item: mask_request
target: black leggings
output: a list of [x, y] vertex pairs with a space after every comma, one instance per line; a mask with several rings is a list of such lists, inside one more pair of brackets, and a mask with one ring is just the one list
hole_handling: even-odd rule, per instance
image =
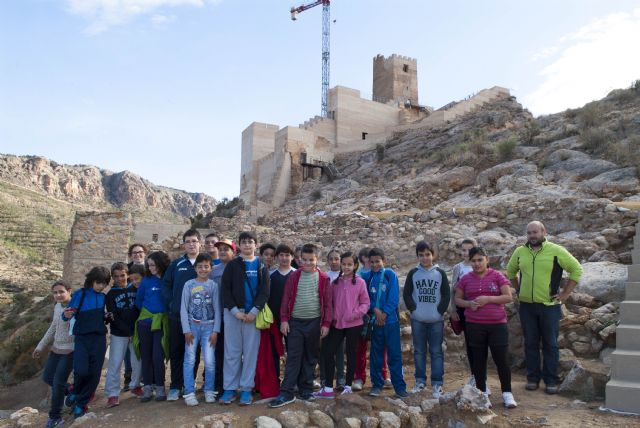
[[488, 358], [488, 349], [491, 350], [492, 357], [496, 365], [501, 385], [502, 392], [511, 392], [511, 375], [508, 360], [508, 327], [506, 323], [496, 324], [487, 324], [473, 323], [466, 321], [466, 331], [473, 356], [472, 369], [476, 382], [477, 388], [484, 392], [486, 388], [487, 362]]
[[336, 352], [339, 346], [346, 337], [346, 342], [345, 351], [347, 358], [347, 366], [345, 384], [350, 387], [352, 384], [356, 367], [356, 355], [358, 342], [363, 325], [353, 327], [344, 329], [338, 329], [332, 326], [327, 337], [322, 340], [322, 352], [325, 363], [325, 386], [333, 388], [336, 362]]

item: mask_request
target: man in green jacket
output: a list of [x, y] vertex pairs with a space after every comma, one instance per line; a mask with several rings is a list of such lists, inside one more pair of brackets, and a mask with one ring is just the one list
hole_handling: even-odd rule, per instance
[[[520, 304], [519, 315], [525, 341], [525, 357], [527, 369], [527, 390], [537, 390], [541, 379], [546, 383], [545, 391], [550, 394], [557, 394], [560, 379], [557, 374], [559, 355], [557, 340], [561, 315], [561, 307], [577, 284], [582, 273], [581, 265], [565, 248], [546, 240], [546, 229], [540, 221], [533, 221], [527, 225], [527, 243], [517, 248], [511, 257], [507, 267], [507, 274], [513, 286], [518, 292]], [[561, 291], [560, 287], [563, 271], [567, 271], [569, 276]], [[542, 371], [540, 365], [540, 342], [542, 342]]]

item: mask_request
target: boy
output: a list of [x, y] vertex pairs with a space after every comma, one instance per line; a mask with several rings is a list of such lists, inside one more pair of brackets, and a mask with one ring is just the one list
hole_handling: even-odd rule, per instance
[[419, 264], [407, 274], [403, 294], [404, 301], [407, 308], [411, 313], [411, 323], [414, 354], [416, 384], [411, 393], [418, 393], [426, 388], [426, 345], [429, 350], [431, 366], [431, 378], [432, 394], [434, 398], [439, 398], [442, 392], [444, 369], [444, 360], [442, 346], [444, 331], [444, 322], [443, 315], [450, 303], [450, 289], [446, 273], [438, 266], [433, 263], [436, 255], [433, 247], [423, 240], [416, 244], [416, 256]]
[[277, 268], [275, 261], [275, 254], [276, 248], [273, 244], [269, 243], [264, 243], [259, 248], [259, 254], [262, 261], [267, 267], [269, 271], [269, 274], [273, 273]]
[[227, 264], [222, 277], [222, 294], [224, 309], [224, 323], [225, 327], [224, 344], [224, 392], [219, 402], [223, 404], [229, 404], [237, 398], [237, 390], [240, 389], [239, 405], [250, 405], [252, 401], [252, 390], [254, 386], [255, 372], [260, 339], [260, 332], [255, 325], [255, 320], [257, 315], [268, 301], [270, 284], [268, 270], [255, 254], [257, 242], [257, 237], [254, 232], [245, 231], [240, 234], [238, 239], [241, 255]]
[[99, 383], [106, 350], [105, 301], [105, 296], [102, 292], [112, 279], [109, 270], [101, 266], [96, 266], [90, 270], [85, 279], [83, 288], [73, 293], [71, 300], [61, 315], [62, 321], [68, 321], [73, 317], [70, 328], [75, 337], [74, 342], [73, 368], [74, 372], [74, 391], [67, 398], [66, 403], [69, 407], [73, 406], [72, 414], [76, 418], [83, 416], [88, 410], [87, 406]]
[[299, 398], [303, 400], [312, 400], [314, 370], [318, 360], [320, 339], [327, 335], [333, 318], [333, 312], [332, 291], [329, 278], [326, 274], [317, 269], [318, 253], [317, 247], [312, 244], [305, 244], [301, 249], [301, 268], [290, 275], [286, 283], [280, 311], [281, 324], [280, 329], [283, 335], [288, 337], [286, 366], [284, 379], [280, 388], [280, 395], [268, 405], [274, 409], [296, 401], [293, 392], [297, 383], [299, 394]]
[[[221, 281], [223, 273], [228, 263], [232, 260], [236, 253], [236, 246], [234, 242], [228, 239], [221, 239], [214, 244], [218, 251], [219, 259], [220, 263], [213, 266], [209, 278], [215, 281], [218, 285], [221, 304], [222, 307], [221, 286]], [[215, 356], [215, 362], [216, 366], [215, 373], [215, 388], [217, 396], [221, 396], [224, 392], [223, 385], [224, 343], [224, 326], [222, 308], [220, 314], [221, 321], [220, 330], [217, 338]]]
[[129, 286], [133, 287], [137, 290], [141, 282], [145, 275], [145, 269], [144, 265], [138, 265], [134, 264], [129, 268], [128, 272], [128, 276]]
[[219, 253], [216, 244], [219, 240], [219, 237], [214, 233], [210, 233], [205, 236], [204, 240], [205, 246], [205, 251], [211, 256], [212, 262], [212, 267], [221, 263], [219, 257]]
[[183, 289], [180, 314], [182, 327], [185, 339], [185, 355], [183, 372], [184, 382], [184, 401], [189, 406], [195, 406], [199, 404], [195, 394], [195, 379], [194, 372], [196, 352], [199, 343], [204, 358], [205, 366], [205, 382], [204, 389], [206, 402], [211, 403], [215, 402], [216, 395], [214, 387], [215, 383], [215, 348], [218, 334], [220, 330], [221, 310], [218, 284], [208, 277], [211, 271], [211, 256], [205, 253], [197, 256], [195, 263], [197, 278], [186, 282]]
[[385, 348], [387, 352], [389, 368], [391, 373], [391, 382], [397, 396], [401, 398], [408, 396], [405, 382], [403, 377], [399, 319], [398, 313], [399, 293], [398, 279], [394, 271], [384, 267], [385, 256], [383, 250], [379, 248], [372, 248], [368, 254], [371, 271], [361, 274], [367, 284], [371, 305], [372, 320], [374, 323], [371, 341], [370, 362], [370, 374], [373, 385], [369, 393], [370, 396], [379, 396], [385, 381], [381, 373], [382, 371]]
[[[291, 265], [294, 255], [293, 251], [287, 244], [279, 244], [275, 252], [278, 263], [278, 267], [270, 274], [270, 292], [268, 304], [273, 314], [276, 327], [280, 330], [280, 314], [281, 304], [286, 282], [292, 272], [296, 270]], [[280, 358], [275, 358], [276, 370], [279, 379], [280, 374]]]
[[[145, 268], [144, 264], [135, 264], [131, 263], [128, 265], [128, 279], [130, 284], [127, 286], [133, 286], [137, 290], [142, 280], [145, 275]], [[125, 367], [124, 381], [124, 385], [122, 391], [126, 392], [130, 390], [130, 386], [132, 378], [132, 372], [131, 355], [134, 355], [134, 359], [136, 354], [131, 354], [128, 347], [127, 348], [124, 359]], [[137, 391], [133, 393], [137, 395]]]
[[184, 285], [188, 280], [193, 279], [197, 276], [194, 266], [196, 258], [200, 251], [201, 235], [196, 229], [189, 229], [183, 235], [183, 243], [185, 250], [185, 254], [173, 261], [167, 269], [162, 279], [163, 287], [162, 291], [165, 302], [169, 308], [169, 343], [171, 378], [170, 389], [166, 401], [175, 401], [179, 399], [180, 389], [184, 385], [183, 368], [185, 344], [180, 317], [181, 298]]
[[127, 284], [127, 276], [128, 270], [126, 264], [119, 262], [112, 264], [111, 275], [114, 284], [106, 297], [106, 308], [111, 317], [109, 322], [111, 336], [109, 350], [109, 360], [105, 384], [105, 393], [108, 398], [107, 407], [114, 407], [119, 405], [120, 384], [120, 370], [128, 348], [131, 356], [132, 376], [130, 386], [133, 394], [140, 397], [143, 393], [140, 386], [141, 362], [135, 356], [133, 349], [133, 343], [131, 339], [134, 334], [135, 324], [139, 312], [135, 304], [137, 288]]

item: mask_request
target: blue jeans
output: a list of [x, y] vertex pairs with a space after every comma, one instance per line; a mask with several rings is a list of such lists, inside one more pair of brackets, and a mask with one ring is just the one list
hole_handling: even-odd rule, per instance
[[190, 328], [195, 340], [189, 345], [185, 343], [185, 349], [183, 366], [184, 388], [184, 394], [195, 393], [195, 382], [194, 369], [198, 344], [200, 344], [201, 350], [205, 365], [205, 380], [204, 391], [214, 391], [215, 379], [215, 347], [209, 344], [209, 338], [213, 331], [213, 323], [205, 324], [190, 322]]
[[373, 387], [378, 388], [382, 388], [384, 384], [384, 380], [381, 374], [382, 370], [385, 348], [387, 351], [389, 370], [391, 374], [391, 381], [396, 392], [402, 392], [406, 391], [406, 384], [403, 377], [402, 356], [400, 337], [400, 329], [399, 322], [395, 322], [381, 327], [374, 325], [371, 341], [370, 362], [370, 374]]
[[[542, 379], [546, 385], [558, 385], [560, 380], [557, 374], [559, 359], [559, 350], [557, 342], [560, 320], [562, 316], [560, 305], [547, 305], [536, 303], [526, 303], [520, 302], [519, 314], [525, 342], [525, 358], [527, 369], [527, 381], [537, 383]], [[540, 342], [542, 346], [542, 352], [543, 362], [541, 371], [540, 364]]]
[[439, 321], [431, 323], [424, 322], [411, 319], [412, 335], [414, 351], [415, 374], [416, 382], [426, 384], [426, 361], [427, 345], [430, 356], [431, 368], [431, 386], [443, 385], [444, 365], [444, 357], [442, 348], [444, 329], [444, 321]]
[[62, 408], [65, 397], [65, 391], [68, 387], [68, 379], [73, 367], [73, 352], [68, 354], [58, 354], [54, 352], [50, 352], [46, 364], [43, 375], [44, 382], [52, 387], [51, 406], [49, 413], [49, 417], [53, 419], [61, 418]]

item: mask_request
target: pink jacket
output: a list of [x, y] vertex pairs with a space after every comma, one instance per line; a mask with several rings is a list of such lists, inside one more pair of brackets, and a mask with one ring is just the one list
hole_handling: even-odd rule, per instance
[[356, 282], [354, 285], [351, 277], [340, 277], [337, 283], [332, 282], [333, 292], [333, 324], [335, 328], [342, 329], [359, 326], [363, 324], [363, 317], [369, 309], [370, 301], [365, 281], [360, 276], [356, 276]]

